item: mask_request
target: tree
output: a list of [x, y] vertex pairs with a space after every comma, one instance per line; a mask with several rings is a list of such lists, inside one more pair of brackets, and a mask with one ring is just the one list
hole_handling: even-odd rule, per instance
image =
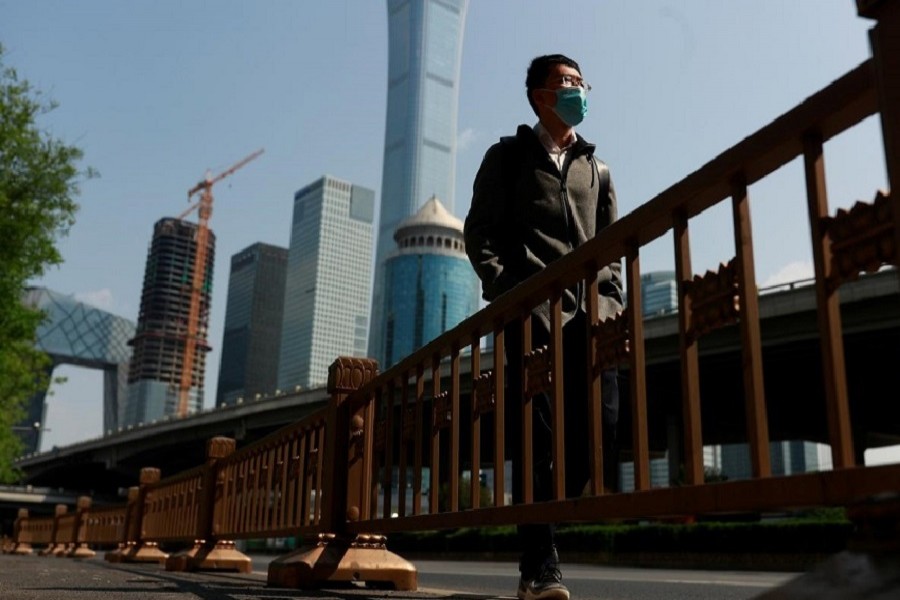
[[4, 49], [0, 45], [0, 482], [16, 481], [18, 475], [11, 462], [21, 451], [21, 441], [13, 428], [25, 415], [25, 403], [32, 394], [46, 386], [49, 358], [34, 348], [36, 330], [43, 317], [41, 312], [23, 305], [22, 296], [29, 281], [44, 274], [47, 268], [63, 261], [55, 243], [71, 228], [78, 206], [73, 199], [79, 194], [79, 182], [96, 174], [90, 169], [79, 171], [77, 164], [82, 157], [81, 149], [66, 144], [38, 126], [37, 119], [55, 108], [55, 103], [48, 101], [13, 69], [4, 63]]

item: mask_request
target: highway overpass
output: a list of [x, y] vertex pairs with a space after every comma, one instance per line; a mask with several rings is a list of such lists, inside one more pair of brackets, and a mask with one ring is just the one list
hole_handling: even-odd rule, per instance
[[[120, 431], [101, 438], [22, 457], [17, 464], [26, 474], [27, 483], [110, 494], [135, 483], [140, 467], [160, 467], [164, 477], [204, 462], [205, 440], [217, 435], [237, 438], [239, 448], [324, 406], [328, 398], [324, 387], [204, 411], [179, 420], [175, 418]], [[896, 271], [888, 269], [843, 286], [840, 291], [850, 400], [858, 461], [866, 447], [900, 444], [900, 405], [893, 400], [900, 385], [900, 369], [895, 361], [900, 352], [900, 280]], [[799, 282], [762, 291], [760, 298], [765, 387], [771, 440], [798, 439], [827, 442], [816, 312], [815, 291], [810, 282]], [[745, 431], [739, 331], [734, 325], [705, 336], [700, 343], [700, 355], [703, 438], [705, 444], [744, 442]], [[677, 314], [648, 318], [645, 323], [649, 415], [651, 450], [677, 452], [680, 444], [670, 433], [680, 429], [681, 399]], [[621, 372], [623, 414], [619, 432], [627, 449], [630, 432], [627, 371]], [[469, 360], [461, 360], [463, 395], [469, 394]], [[492, 361], [489, 353], [482, 357], [483, 368]]]

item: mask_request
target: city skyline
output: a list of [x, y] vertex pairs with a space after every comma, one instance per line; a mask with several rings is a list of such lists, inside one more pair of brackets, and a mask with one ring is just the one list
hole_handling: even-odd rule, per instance
[[[66, 263], [34, 283], [70, 294], [134, 320], [147, 241], [154, 220], [183, 211], [184, 192], [208, 166], [227, 165], [254, 147], [265, 146], [268, 154], [216, 190], [216, 208], [210, 223], [225, 257], [256, 241], [286, 245], [292, 193], [296, 183], [331, 172], [376, 189], [382, 169], [387, 71], [387, 31], [383, 3], [343, 2], [298, 6], [279, 2], [257, 10], [237, 2], [183, 7], [170, 2], [125, 7], [112, 2], [0, 3], [0, 39], [7, 50], [3, 61], [61, 105], [41, 120], [52, 132], [85, 148], [85, 164], [98, 168], [103, 177], [84, 183], [76, 225], [60, 246]], [[633, 6], [577, 2], [562, 3], [555, 13], [556, 27], [546, 28], [547, 7], [508, 1], [471, 4], [468, 13], [461, 72], [455, 215], [462, 218], [467, 208], [467, 191], [485, 149], [497, 138], [534, 119], [524, 98], [524, 69], [535, 54], [560, 51], [576, 57], [593, 89], [589, 115], [579, 131], [598, 144], [598, 155], [611, 165], [622, 216], [870, 56], [865, 33], [872, 23], [856, 17], [854, 2], [838, 0], [818, 3], [815, 11], [777, 1], [730, 4], [691, 2], [675, 8], [662, 1]], [[777, 222], [762, 220], [753, 227], [779, 241], [755, 248], [759, 285], [808, 276], [810, 259], [802, 218], [802, 169], [794, 163], [750, 191], [753, 202], [782, 203], [787, 207]], [[877, 120], [870, 119], [826, 148], [832, 208], [871, 198], [876, 188], [885, 186]], [[62, 440], [67, 427], [52, 427], [53, 419], [75, 424], [83, 438], [100, 431], [100, 403], [80, 395], [93, 385], [93, 399], [100, 397], [99, 375], [74, 368], [50, 402], [51, 439]], [[693, 231], [696, 273], [712, 267], [733, 252], [716, 241], [723, 218], [712, 210]], [[214, 377], [224, 319], [227, 262], [219, 262], [212, 308], [208, 378]], [[671, 269], [668, 240], [657, 255], [651, 246], [641, 260], [646, 271]], [[325, 73], [338, 73], [346, 85], [336, 87], [321, 79]]]

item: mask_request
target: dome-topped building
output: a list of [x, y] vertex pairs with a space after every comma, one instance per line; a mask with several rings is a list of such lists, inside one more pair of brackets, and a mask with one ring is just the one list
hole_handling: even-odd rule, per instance
[[463, 222], [448, 212], [436, 196], [432, 196], [420, 209], [416, 214], [402, 221], [398, 226], [393, 236], [398, 246], [397, 253], [402, 254], [410, 252], [415, 253], [421, 252], [423, 248], [430, 249], [439, 254], [442, 250], [452, 254], [465, 256], [465, 251], [463, 239]]
[[384, 343], [381, 354], [384, 359], [383, 368], [387, 368], [476, 312], [478, 308], [479, 286], [465, 252], [463, 237], [463, 222], [448, 212], [436, 196], [432, 196], [414, 215], [400, 222], [393, 235], [397, 247], [385, 262], [385, 291], [384, 300], [385, 330]]

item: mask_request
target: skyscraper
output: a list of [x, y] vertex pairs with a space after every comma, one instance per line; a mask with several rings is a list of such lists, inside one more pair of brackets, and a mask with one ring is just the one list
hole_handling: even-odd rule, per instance
[[462, 221], [447, 212], [439, 200], [434, 196], [413, 216], [401, 222], [394, 235], [397, 246], [395, 253], [387, 258], [385, 265], [384, 315], [386, 320], [384, 347], [378, 350], [383, 359], [383, 368], [387, 368], [477, 311], [479, 286], [465, 252]]
[[674, 271], [657, 271], [641, 275], [642, 310], [644, 317], [667, 314], [677, 311], [678, 304], [677, 287]]
[[387, 113], [379, 222], [369, 352], [370, 356], [382, 362], [386, 322], [384, 317], [385, 261], [394, 249], [393, 233], [402, 220], [413, 215], [430, 196], [435, 195], [446, 201], [449, 211], [453, 212], [458, 95], [462, 42], [468, 0], [388, 0], [389, 53]]
[[[164, 218], [156, 222], [146, 264], [140, 308], [135, 336], [129, 343], [133, 348], [128, 380], [128, 392], [123, 421], [125, 425], [151, 421], [177, 412], [189, 314], [194, 261], [197, 249], [196, 238], [197, 224], [173, 218]], [[193, 365], [189, 395], [189, 412], [197, 412], [203, 404], [206, 353], [211, 349], [205, 337], [208, 327], [214, 258], [215, 236], [210, 232], [207, 246], [206, 277], [202, 287], [199, 316], [197, 352]]]
[[233, 404], [241, 397], [247, 397], [274, 392], [278, 384], [278, 373], [288, 249], [261, 243], [255, 243], [232, 256], [218, 384], [216, 394], [216, 406]]
[[288, 257], [284, 308], [278, 376], [278, 387], [283, 390], [294, 389], [297, 385], [308, 387], [326, 383], [328, 366], [340, 355], [365, 356], [368, 330], [368, 314], [371, 286], [374, 203], [374, 191], [330, 176], [325, 176], [295, 193], [291, 236]]

